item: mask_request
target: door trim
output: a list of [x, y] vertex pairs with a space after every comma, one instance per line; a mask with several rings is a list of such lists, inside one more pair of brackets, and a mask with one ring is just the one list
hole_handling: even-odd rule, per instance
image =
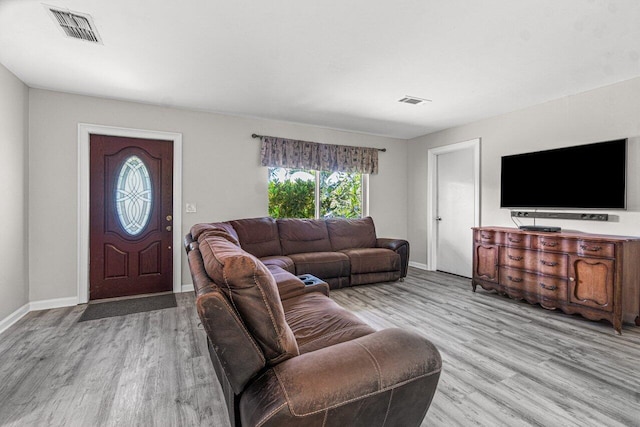
[[91, 133], [112, 136], [152, 139], [169, 140], [173, 141], [173, 215], [174, 219], [173, 236], [173, 293], [182, 292], [181, 280], [182, 238], [182, 133], [156, 131], [78, 123], [78, 216], [77, 244], [78, 250], [77, 278], [78, 304], [89, 302], [89, 152], [89, 138]]
[[480, 226], [480, 138], [470, 140], [439, 147], [428, 149], [427, 158], [428, 177], [427, 190], [427, 270], [435, 270], [437, 265], [437, 240], [435, 222], [437, 206], [436, 199], [437, 190], [436, 186], [437, 178], [437, 155], [469, 149], [473, 149], [474, 174], [474, 226]]

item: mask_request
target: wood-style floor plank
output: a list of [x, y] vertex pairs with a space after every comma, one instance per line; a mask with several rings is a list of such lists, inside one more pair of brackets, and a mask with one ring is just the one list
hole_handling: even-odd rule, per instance
[[393, 327], [410, 328], [430, 339], [439, 349], [443, 358], [443, 371], [437, 392], [423, 425], [448, 426], [452, 425], [509, 426], [640, 426], [640, 328], [625, 324], [622, 336], [617, 336], [609, 323], [588, 321], [580, 317], [547, 310], [479, 289], [475, 294], [471, 290], [470, 280], [442, 273], [412, 269], [405, 282], [348, 288], [332, 293], [334, 299], [376, 327]]
[[[622, 336], [617, 336], [607, 322], [594, 322], [509, 299], [483, 290], [473, 293], [468, 279], [441, 273], [412, 269], [404, 282], [369, 285], [332, 291], [332, 298], [378, 329], [393, 327], [412, 329], [433, 341], [443, 356], [443, 370], [436, 394], [423, 426], [640, 426], [640, 328], [625, 325]], [[193, 293], [177, 294], [177, 308], [77, 323], [84, 306], [32, 312], [0, 336], [0, 426], [229, 426], [224, 401], [207, 352], [204, 332], [195, 313]]]

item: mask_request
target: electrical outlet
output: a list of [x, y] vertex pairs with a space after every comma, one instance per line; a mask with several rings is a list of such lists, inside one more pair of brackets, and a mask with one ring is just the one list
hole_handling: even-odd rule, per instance
[[197, 208], [196, 203], [186, 203], [186, 205], [185, 209], [186, 213], [195, 213], [197, 212]]

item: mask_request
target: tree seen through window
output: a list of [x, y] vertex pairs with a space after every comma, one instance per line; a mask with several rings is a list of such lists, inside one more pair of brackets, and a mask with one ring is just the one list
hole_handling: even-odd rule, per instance
[[[269, 210], [269, 215], [275, 218], [315, 218], [317, 205], [320, 218], [358, 218], [362, 216], [362, 174], [352, 173], [280, 168], [269, 168], [269, 184], [268, 188]], [[316, 182], [320, 184], [316, 193]]]

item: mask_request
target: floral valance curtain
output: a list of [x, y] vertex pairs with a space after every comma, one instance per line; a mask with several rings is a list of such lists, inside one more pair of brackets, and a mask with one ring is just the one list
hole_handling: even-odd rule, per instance
[[262, 166], [308, 169], [326, 171], [335, 171], [366, 174], [378, 174], [378, 148], [373, 148], [336, 145], [286, 139], [267, 136], [261, 136], [261, 162]]

